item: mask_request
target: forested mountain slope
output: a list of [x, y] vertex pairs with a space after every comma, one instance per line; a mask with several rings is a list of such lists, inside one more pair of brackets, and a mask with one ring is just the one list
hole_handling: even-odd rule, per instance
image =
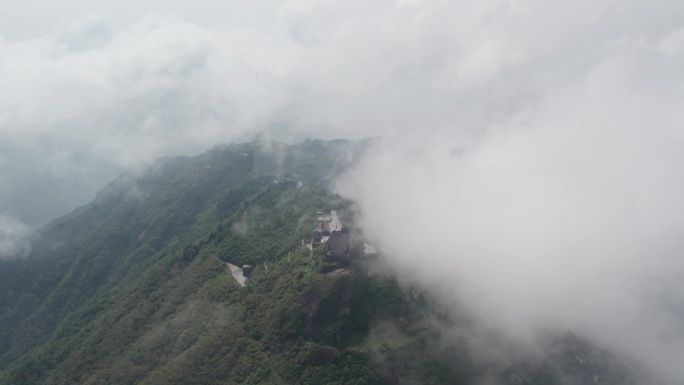
[[[142, 171], [126, 174], [101, 191], [92, 203], [46, 226], [33, 240], [30, 255], [0, 262], [0, 384], [367, 384], [378, 383], [417, 384], [534, 383], [540, 384], [583, 383], [632, 384], [632, 375], [611, 356], [570, 335], [550, 342], [551, 356], [506, 362], [475, 359], [469, 346], [467, 318], [447, 313], [416, 283], [377, 271], [382, 261], [357, 259], [349, 267], [322, 274], [320, 247], [312, 252], [301, 244], [309, 241], [316, 210], [338, 210], [347, 226], [353, 229], [354, 205], [327, 190], [328, 182], [358, 156], [364, 143], [309, 141], [296, 145], [260, 142], [219, 146], [199, 156], [165, 159]], [[237, 284], [224, 262], [254, 265], [254, 272], [245, 288]]]

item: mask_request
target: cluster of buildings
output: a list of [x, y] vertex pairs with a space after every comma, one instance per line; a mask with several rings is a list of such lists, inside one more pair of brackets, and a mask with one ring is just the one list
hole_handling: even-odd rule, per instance
[[319, 211], [316, 216], [316, 223], [312, 235], [312, 248], [324, 244], [323, 255], [323, 261], [340, 265], [344, 265], [350, 262], [351, 258], [352, 241], [348, 231], [342, 227], [338, 217], [336, 211], [332, 211], [329, 215]]
[[330, 224], [333, 218], [329, 215], [324, 215], [323, 212], [318, 212], [317, 215], [316, 224], [312, 233], [312, 247], [320, 246], [319, 245], [324, 242], [323, 237], [328, 237], [331, 235]]

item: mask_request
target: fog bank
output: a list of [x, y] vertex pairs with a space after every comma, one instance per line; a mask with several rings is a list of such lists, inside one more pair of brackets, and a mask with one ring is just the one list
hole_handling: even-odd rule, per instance
[[681, 84], [683, 56], [664, 47], [681, 36], [681, 31], [652, 44], [623, 42], [607, 49], [605, 56], [577, 82], [552, 90], [536, 104], [489, 126], [484, 134], [464, 139], [454, 123], [454, 129], [384, 139], [359, 166], [338, 182], [338, 191], [359, 202], [363, 213], [360, 224], [391, 260], [417, 275], [478, 316], [480, 323], [530, 342], [536, 334], [547, 329], [572, 331], [614, 351], [636, 358], [667, 383], [682, 383], [684, 375], [680, 362], [684, 362], [684, 237], [684, 151], [684, 114]]

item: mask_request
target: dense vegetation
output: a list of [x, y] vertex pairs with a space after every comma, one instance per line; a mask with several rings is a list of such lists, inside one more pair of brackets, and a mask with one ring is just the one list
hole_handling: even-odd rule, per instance
[[[469, 322], [441, 311], [438, 303], [409, 280], [375, 272], [382, 261], [357, 259], [351, 266], [322, 275], [319, 251], [302, 247], [302, 240], [309, 238], [316, 210], [338, 210], [347, 220], [353, 216], [353, 204], [327, 191], [327, 182], [358, 156], [362, 143], [309, 141], [293, 146], [274, 143], [254, 143], [220, 146], [198, 157], [166, 159], [141, 172], [124, 175], [103, 190], [91, 204], [46, 226], [34, 240], [32, 252], [25, 258], [0, 262], [0, 384], [386, 384], [462, 384], [490, 379], [505, 383], [560, 384], [563, 377], [572, 376], [580, 383], [593, 383], [598, 374], [604, 383], [630, 383], [627, 372], [608, 356], [571, 336], [552, 343], [556, 358], [484, 365], [472, 357], [470, 341], [463, 333]], [[240, 265], [248, 263], [256, 267], [246, 287], [239, 287], [224, 262]], [[578, 354], [592, 359], [581, 367], [575, 362]]]

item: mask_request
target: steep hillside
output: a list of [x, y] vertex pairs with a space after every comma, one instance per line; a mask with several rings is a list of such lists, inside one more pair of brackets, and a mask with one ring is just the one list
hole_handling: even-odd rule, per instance
[[[217, 256], [235, 263], [274, 261], [300, 247], [301, 239], [309, 236], [312, 217], [316, 210], [335, 205], [342, 207], [347, 204], [322, 190], [331, 176], [354, 154], [351, 145], [343, 141], [325, 143], [313, 141], [296, 146], [286, 146], [272, 143], [220, 146], [198, 157], [165, 159], [139, 174], [124, 175], [100, 192], [93, 203], [47, 226], [34, 241], [32, 253], [25, 259], [1, 262], [0, 271], [0, 307], [0, 366], [3, 374], [14, 383], [37, 383], [48, 377], [59, 383], [83, 382], [85, 374], [125, 352], [154, 325], [183, 311], [207, 284], [225, 291], [235, 286]], [[234, 229], [247, 218], [254, 222], [241, 235]], [[68, 367], [73, 360], [79, 368]], [[201, 295], [196, 301], [209, 301]]]
[[[0, 262], [0, 384], [359, 384], [482, 383], [539, 384], [584, 383], [629, 384], [633, 376], [615, 358], [572, 336], [551, 339], [546, 357], [520, 355], [520, 360], [481, 359], [474, 350], [473, 326], [465, 316], [447, 313], [418, 283], [386, 273], [381, 260], [357, 258], [350, 265], [323, 274], [322, 246], [311, 251], [301, 243], [309, 241], [316, 210], [338, 210], [346, 226], [353, 229], [353, 204], [327, 191], [327, 183], [359, 154], [363, 143], [308, 141], [298, 145], [260, 143], [220, 146], [198, 157], [166, 159], [141, 172], [124, 175], [99, 193], [93, 203], [49, 224], [34, 238], [32, 251], [26, 258]], [[225, 262], [254, 265], [254, 270], [245, 288], [237, 284]]]

